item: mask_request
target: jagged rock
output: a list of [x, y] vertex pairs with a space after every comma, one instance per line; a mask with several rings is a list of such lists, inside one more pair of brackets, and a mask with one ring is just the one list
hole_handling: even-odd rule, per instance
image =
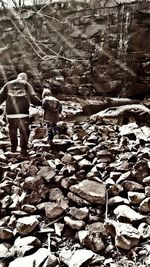
[[79, 206], [90, 206], [90, 202], [85, 200], [80, 197], [76, 195], [71, 192], [70, 191], [67, 195], [68, 198]]
[[129, 202], [126, 198], [124, 198], [119, 196], [115, 196], [110, 198], [109, 197], [108, 203], [110, 206], [122, 204], [127, 204], [128, 206]]
[[21, 209], [25, 212], [31, 214], [35, 213], [37, 209], [36, 208], [35, 206], [27, 204], [23, 205], [22, 205]]
[[114, 211], [115, 216], [116, 215], [118, 220], [125, 220], [129, 222], [137, 222], [145, 220], [147, 218], [143, 215], [142, 215], [139, 213], [135, 211], [126, 205], [122, 205], [118, 206]]
[[102, 234], [104, 237], [106, 235], [105, 226], [104, 228], [104, 223], [98, 222], [94, 222], [96, 223], [87, 224], [85, 228], [85, 230], [92, 232], [98, 233], [97, 232]]
[[69, 189], [72, 185], [76, 184], [78, 181], [75, 175], [68, 177], [62, 179], [61, 182], [61, 187], [65, 189]]
[[12, 238], [13, 238], [14, 235], [12, 230], [6, 227], [0, 227], [0, 239], [4, 240], [8, 240]]
[[145, 195], [148, 197], [150, 197], [150, 186], [146, 186], [145, 189]]
[[150, 176], [148, 176], [143, 179], [143, 184], [148, 185], [150, 185]]
[[19, 218], [16, 223], [16, 227], [18, 232], [22, 235], [26, 235], [32, 232], [39, 224], [39, 222], [36, 216], [34, 215], [30, 215], [32, 216], [28, 216], [23, 218]]
[[94, 255], [94, 254], [91, 250], [79, 249], [81, 250], [76, 250], [72, 256], [69, 263], [69, 267], [79, 267], [83, 264], [90, 260]]
[[11, 197], [12, 196], [7, 195], [9, 196], [5, 196], [1, 201], [1, 204], [2, 208], [5, 208], [9, 206], [13, 201]]
[[133, 247], [138, 245], [140, 238], [140, 234], [137, 229], [132, 226], [131, 224], [123, 223], [118, 222], [113, 220], [107, 220], [105, 224], [106, 231], [115, 238], [115, 245], [120, 248], [127, 250], [129, 250]]
[[18, 256], [24, 256], [25, 253], [30, 250], [34, 248], [39, 248], [41, 246], [41, 242], [38, 238], [31, 236], [27, 236], [29, 237], [22, 237], [24, 238], [19, 237], [15, 240], [14, 244], [14, 248], [17, 253]]
[[119, 125], [124, 123], [126, 124], [131, 119], [133, 119], [139, 123], [141, 118], [141, 120], [142, 122], [147, 120], [147, 124], [149, 120], [150, 111], [148, 108], [143, 105], [137, 104], [133, 104], [131, 105], [127, 105], [116, 107], [111, 107], [95, 114], [90, 117], [91, 120], [101, 120], [106, 123], [109, 124], [115, 124], [113, 125], [119, 124]]
[[86, 153], [88, 151], [88, 147], [83, 145], [79, 145], [77, 146], [73, 146], [67, 149], [67, 152], [71, 154], [72, 155], [78, 155], [79, 154], [80, 155]]
[[143, 239], [148, 239], [150, 236], [150, 225], [149, 225], [145, 223], [141, 223], [138, 228], [138, 230], [140, 234]]
[[43, 182], [43, 177], [42, 179], [39, 175], [39, 177], [34, 177], [30, 176], [26, 178], [25, 179], [23, 185], [22, 183], [22, 188], [24, 189], [35, 190], [39, 187], [43, 185], [44, 181]]
[[146, 213], [149, 213], [150, 211], [150, 197], [145, 198], [142, 202], [141, 202], [139, 207], [139, 211]]
[[75, 219], [79, 220], [83, 220], [88, 217], [89, 211], [87, 207], [81, 208], [71, 207], [68, 212], [69, 212], [69, 214], [73, 216]]
[[33, 267], [34, 265], [38, 267], [39, 267], [43, 264], [44, 264], [47, 259], [48, 261], [48, 257], [50, 257], [50, 253], [47, 249], [43, 248], [40, 248], [38, 251], [31, 255], [23, 257], [20, 257], [11, 262], [10, 261], [9, 267], [18, 267], [22, 266], [23, 267], [23, 266], [26, 267], [24, 266]]
[[60, 223], [54, 223], [54, 226], [56, 235], [61, 236], [62, 232], [64, 228], [64, 224]]
[[116, 183], [119, 184], [123, 182], [124, 181], [129, 180], [133, 180], [134, 178], [134, 176], [132, 172], [130, 171], [128, 171], [122, 174], [121, 175], [117, 180]]
[[70, 191], [76, 194], [86, 200], [92, 203], [99, 204], [104, 204], [105, 202], [105, 194], [106, 186], [102, 183], [94, 182], [96, 181], [83, 180], [83, 181], [76, 185], [71, 186]]
[[64, 199], [64, 196], [62, 192], [59, 188], [51, 188], [53, 189], [49, 189], [49, 200], [52, 201], [58, 201], [58, 202]]
[[128, 197], [129, 201], [133, 204], [140, 204], [143, 200], [144, 198], [145, 200], [145, 196], [146, 197], [144, 193], [136, 192], [130, 192], [129, 190], [128, 195]]
[[78, 232], [78, 237], [81, 245], [85, 246], [86, 248], [90, 249], [96, 253], [100, 252], [101, 251], [105, 248], [105, 245], [102, 239], [101, 233], [99, 232], [93, 231], [95, 232], [84, 230]]
[[109, 193], [115, 196], [117, 196], [124, 190], [122, 185], [118, 184], [113, 184], [115, 185], [111, 185], [109, 188]]
[[149, 175], [150, 171], [150, 167], [147, 160], [143, 159], [139, 160], [134, 166], [134, 174], [138, 182], [142, 182], [145, 177]]
[[53, 219], [57, 218], [63, 214], [64, 214], [65, 211], [68, 207], [67, 201], [66, 201], [62, 199], [63, 200], [61, 200], [57, 202], [49, 202], [45, 203], [45, 213], [46, 217], [50, 219]]
[[50, 166], [46, 166], [38, 168], [40, 169], [37, 173], [38, 176], [41, 177], [42, 177], [48, 182], [55, 176], [56, 172], [56, 171], [50, 168]]
[[48, 194], [48, 189], [46, 185], [43, 184], [37, 188], [25, 197], [24, 202], [26, 204], [32, 204], [30, 205], [39, 203], [44, 199], [45, 199], [47, 192]]
[[85, 224], [85, 222], [81, 220], [78, 220], [72, 219], [68, 216], [65, 216], [64, 219], [64, 223], [65, 221], [66, 225], [68, 225], [73, 229], [80, 230], [84, 228]]
[[123, 126], [119, 128], [120, 133], [118, 133], [122, 136], [129, 136], [134, 135], [136, 139], [146, 140], [144, 141], [146, 141], [150, 139], [150, 131], [149, 127], [146, 126], [140, 127], [135, 123], [130, 123], [126, 125], [123, 125]]
[[121, 184], [126, 191], [138, 191], [136, 192], [140, 191], [144, 191], [144, 186], [141, 184], [134, 181], [125, 181], [121, 183]]
[[13, 246], [8, 243], [4, 242], [6, 243], [1, 243], [0, 246], [0, 259], [5, 259], [11, 257], [13, 257], [15, 255], [15, 251]]
[[62, 167], [59, 173], [63, 175], [64, 176], [68, 176], [73, 175], [75, 171], [75, 167], [71, 164], [66, 164], [66, 165]]
[[72, 155], [69, 153], [65, 153], [61, 159], [63, 163], [70, 163], [72, 160]]

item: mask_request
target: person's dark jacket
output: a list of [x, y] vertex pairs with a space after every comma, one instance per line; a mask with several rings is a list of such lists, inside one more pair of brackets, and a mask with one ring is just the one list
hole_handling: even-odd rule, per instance
[[6, 102], [6, 114], [9, 116], [17, 114], [24, 114], [29, 115], [29, 110], [30, 102], [31, 104], [40, 106], [41, 104], [41, 100], [37, 97], [35, 92], [33, 88], [27, 81], [18, 79], [16, 79], [6, 83], [0, 91], [0, 104], [2, 104], [5, 100]]

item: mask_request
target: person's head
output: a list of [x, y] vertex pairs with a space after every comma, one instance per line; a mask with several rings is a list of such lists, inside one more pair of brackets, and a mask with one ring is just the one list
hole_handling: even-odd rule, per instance
[[17, 79], [22, 80], [28, 81], [27, 80], [27, 74], [23, 72], [21, 73], [19, 73], [17, 77]]
[[52, 96], [51, 90], [47, 88], [44, 88], [42, 94], [42, 98], [49, 96]]

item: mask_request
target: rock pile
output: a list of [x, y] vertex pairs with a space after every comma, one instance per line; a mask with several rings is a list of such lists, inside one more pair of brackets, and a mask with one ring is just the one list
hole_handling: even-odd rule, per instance
[[[150, 211], [150, 129], [147, 125], [140, 127], [134, 121], [121, 126], [92, 119], [81, 121], [67, 122], [68, 131], [55, 138], [54, 143], [50, 148], [44, 136], [36, 135], [36, 127], [32, 127], [32, 133], [33, 139], [29, 151], [31, 160], [25, 159], [20, 160], [18, 153], [14, 154], [9, 152], [9, 142], [7, 128], [3, 123], [0, 138], [0, 172], [1, 176], [0, 187], [1, 210], [0, 217], [0, 266], [5, 267], [35, 266], [40, 267], [67, 266], [72, 267], [89, 266], [93, 267], [104, 266], [114, 267], [119, 266], [150, 266], [150, 221], [149, 217]], [[59, 126], [61, 130], [65, 124], [60, 122]]]

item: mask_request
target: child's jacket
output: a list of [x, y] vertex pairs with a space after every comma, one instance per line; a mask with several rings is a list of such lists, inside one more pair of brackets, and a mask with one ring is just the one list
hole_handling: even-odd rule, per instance
[[46, 96], [42, 101], [42, 107], [44, 110], [44, 120], [47, 122], [52, 122], [57, 123], [58, 119], [59, 121], [59, 116], [62, 110], [62, 105], [60, 101], [56, 98], [52, 96]]

